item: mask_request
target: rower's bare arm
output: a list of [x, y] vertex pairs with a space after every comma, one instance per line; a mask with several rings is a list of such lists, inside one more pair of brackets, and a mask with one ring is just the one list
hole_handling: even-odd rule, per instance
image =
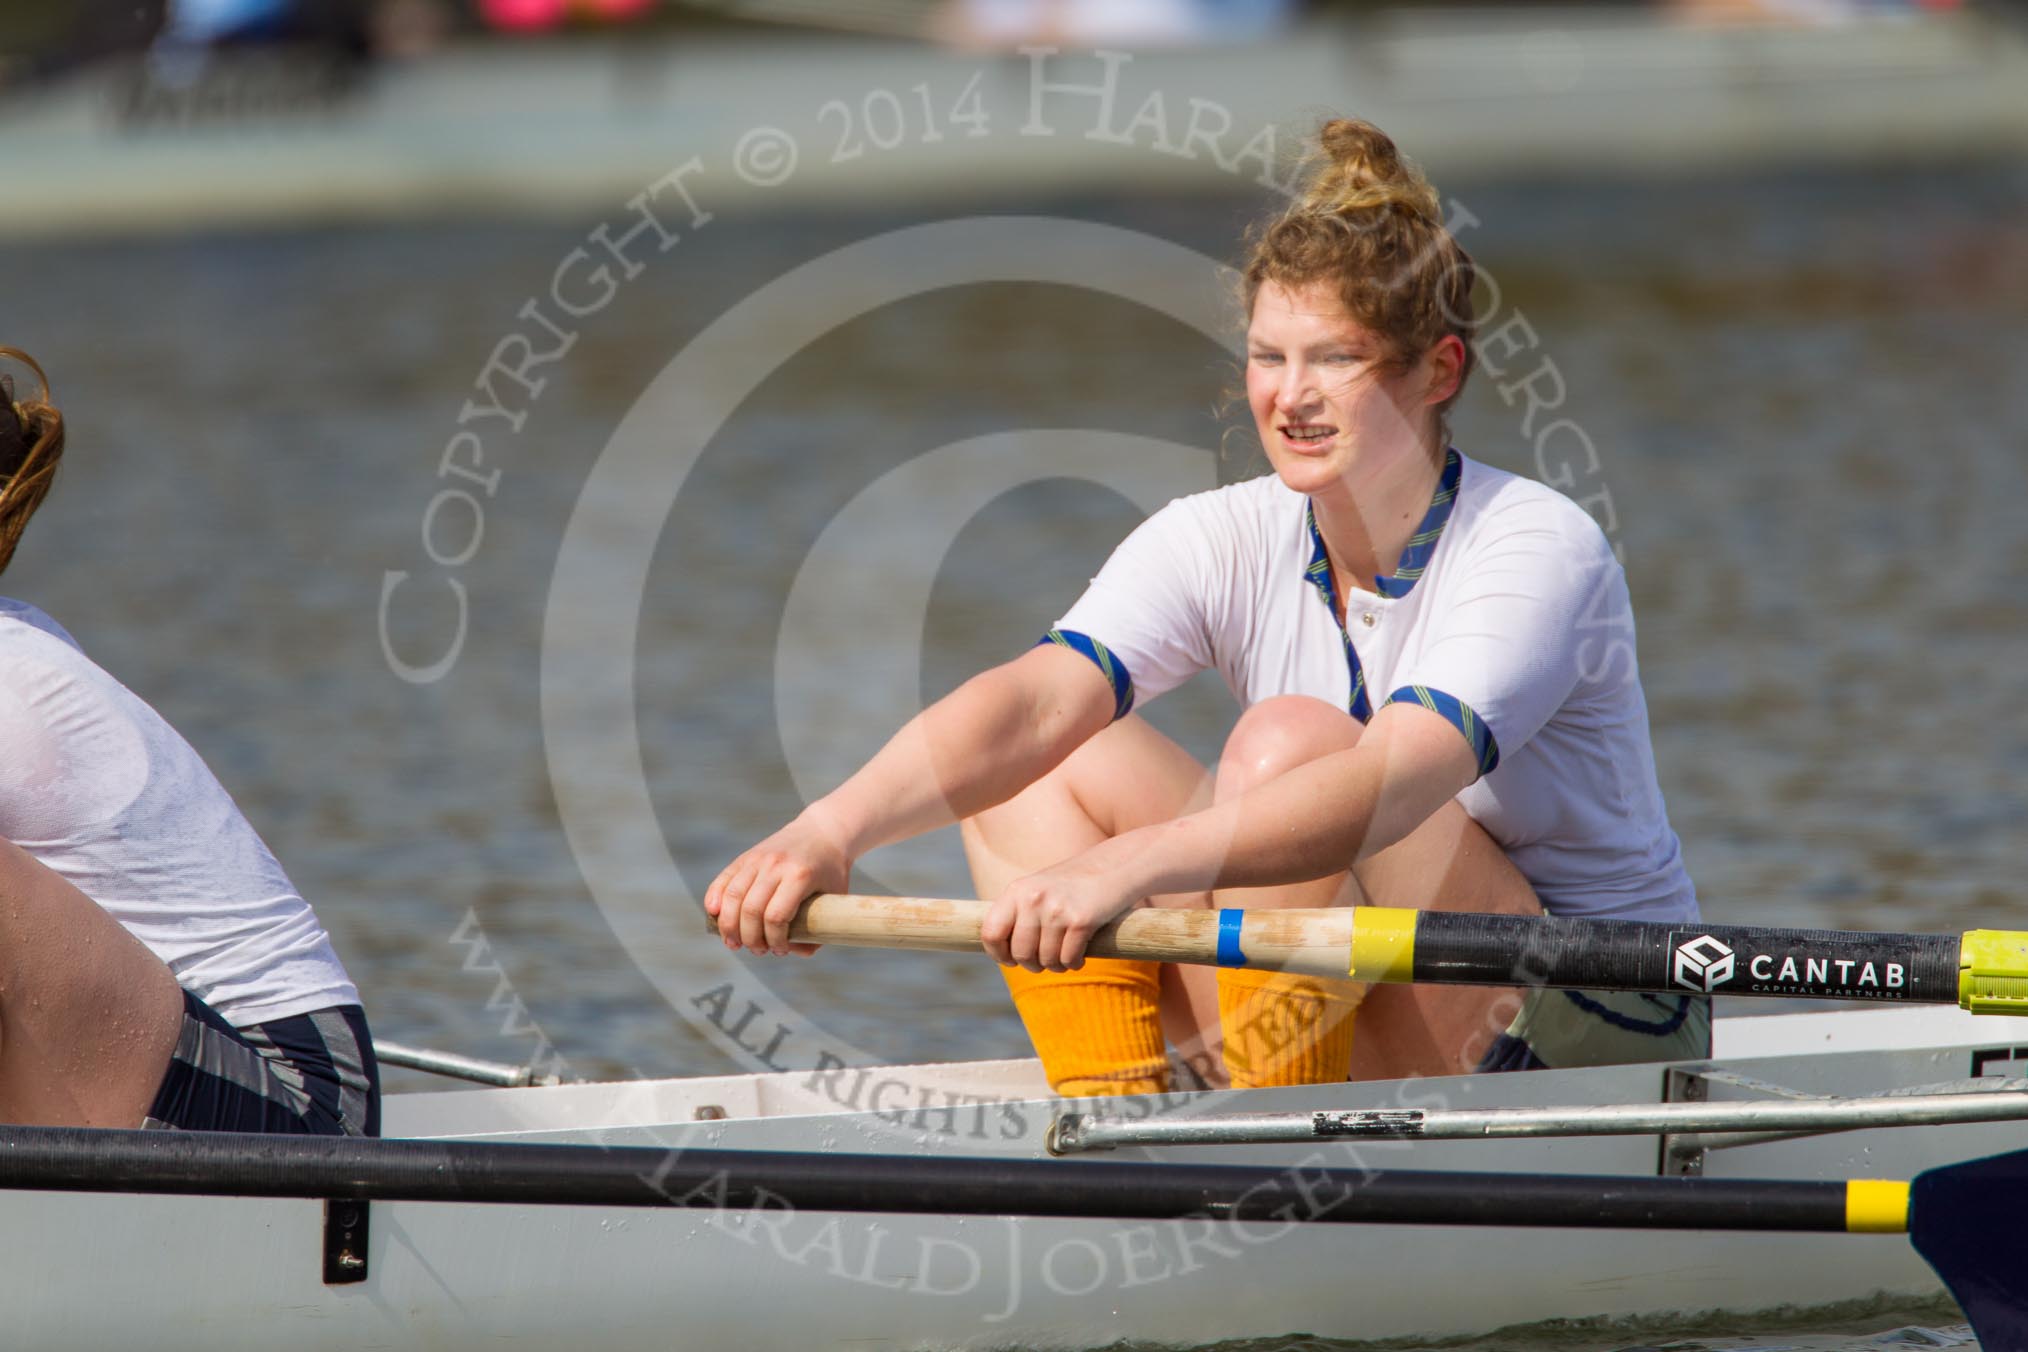
[[1086, 657], [1052, 644], [1033, 648], [1021, 657], [976, 676], [909, 722], [860, 772], [810, 809], [838, 824], [853, 855], [967, 818], [1013, 797], [1053, 769], [1113, 719], [1114, 697], [1108, 681]]
[[801, 903], [815, 891], [847, 891], [852, 862], [871, 849], [943, 826], [1010, 799], [1055, 767], [1114, 717], [1114, 695], [1106, 678], [1083, 655], [1052, 645], [1038, 648], [972, 679], [907, 723], [864, 767], [781, 830], [735, 859], [709, 886], [703, 902], [728, 946], [778, 953], [811, 950], [788, 942], [788, 925]]

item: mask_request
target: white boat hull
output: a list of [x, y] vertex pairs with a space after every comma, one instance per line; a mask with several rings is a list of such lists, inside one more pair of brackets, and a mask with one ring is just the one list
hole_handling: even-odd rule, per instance
[[[172, 1348], [243, 1349], [541, 1347], [604, 1349], [1093, 1347], [1122, 1339], [1188, 1344], [1296, 1333], [1355, 1339], [1466, 1334], [1543, 1319], [1828, 1305], [1883, 1293], [1915, 1301], [1941, 1288], [1903, 1237], [1088, 1221], [939, 1217], [935, 1197], [920, 1198], [921, 1215], [375, 1203], [366, 1281], [334, 1288], [321, 1282], [322, 1207], [301, 1201], [20, 1193], [0, 1199], [0, 1251], [10, 1255], [6, 1321], [13, 1345], [43, 1349]], [[1038, 1100], [1032, 1062], [742, 1078], [396, 1096], [387, 1105], [390, 1134], [733, 1148], [1036, 1157], [1054, 1104]], [[2022, 1068], [2006, 1052], [2028, 1027], [1941, 1009], [1720, 1021], [1719, 1061], [1729, 1070], [1809, 1093], [1869, 1093]], [[1641, 1066], [1139, 1100], [1147, 1110], [1286, 1111], [1305, 1107], [1537, 1105], [1658, 1100], [1664, 1068]], [[1253, 1163], [1654, 1175], [1660, 1152], [1652, 1137], [1163, 1150], [1158, 1158]], [[1712, 1152], [1707, 1177], [1906, 1178], [1936, 1164], [2019, 1147], [2028, 1130], [2000, 1124], [1847, 1133]], [[1016, 1101], [950, 1107], [947, 1094]], [[1748, 1089], [1719, 1083], [1712, 1097], [1752, 1097]], [[725, 1109], [727, 1121], [693, 1121], [705, 1106]]]

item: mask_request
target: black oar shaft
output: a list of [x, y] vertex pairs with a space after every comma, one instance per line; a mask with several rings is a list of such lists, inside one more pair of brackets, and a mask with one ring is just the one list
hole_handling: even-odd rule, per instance
[[1196, 1217], [1267, 1224], [1303, 1222], [1837, 1231], [1848, 1229], [1847, 1184], [1835, 1182], [1634, 1178], [1032, 1160], [283, 1137], [234, 1134], [0, 1128], [0, 1187], [44, 1190], [462, 1202], [1035, 1216], [1167, 1220]]
[[1824, 930], [1379, 910], [1356, 913], [1352, 971], [1361, 979], [1682, 993], [1687, 992], [1956, 1004], [1960, 999], [1961, 936], [1853, 932]]

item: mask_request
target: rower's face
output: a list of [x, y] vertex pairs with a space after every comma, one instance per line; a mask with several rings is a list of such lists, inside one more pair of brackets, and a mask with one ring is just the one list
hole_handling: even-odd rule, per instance
[[1388, 345], [1349, 315], [1328, 283], [1290, 289], [1271, 282], [1259, 287], [1249, 322], [1246, 374], [1249, 404], [1262, 443], [1276, 472], [1292, 490], [1313, 494], [1335, 484], [1353, 485], [1360, 474], [1375, 472], [1400, 455], [1419, 451], [1435, 424], [1421, 393], [1430, 387], [1427, 358], [1404, 371], [1388, 363]]

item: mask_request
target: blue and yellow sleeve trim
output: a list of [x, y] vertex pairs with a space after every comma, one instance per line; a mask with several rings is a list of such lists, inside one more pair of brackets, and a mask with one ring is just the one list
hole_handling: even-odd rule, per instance
[[1131, 676], [1124, 664], [1103, 645], [1085, 634], [1073, 630], [1051, 629], [1035, 646], [1051, 644], [1078, 652], [1092, 662], [1106, 678], [1112, 689], [1115, 701], [1113, 717], [1115, 721], [1126, 716], [1133, 709], [1134, 691]]
[[1458, 729], [1468, 742], [1477, 760], [1480, 777], [1491, 773], [1499, 764], [1499, 752], [1493, 732], [1471, 707], [1444, 692], [1423, 686], [1413, 685], [1395, 690], [1383, 703], [1383, 707], [1397, 702], [1416, 703], [1442, 717]]

